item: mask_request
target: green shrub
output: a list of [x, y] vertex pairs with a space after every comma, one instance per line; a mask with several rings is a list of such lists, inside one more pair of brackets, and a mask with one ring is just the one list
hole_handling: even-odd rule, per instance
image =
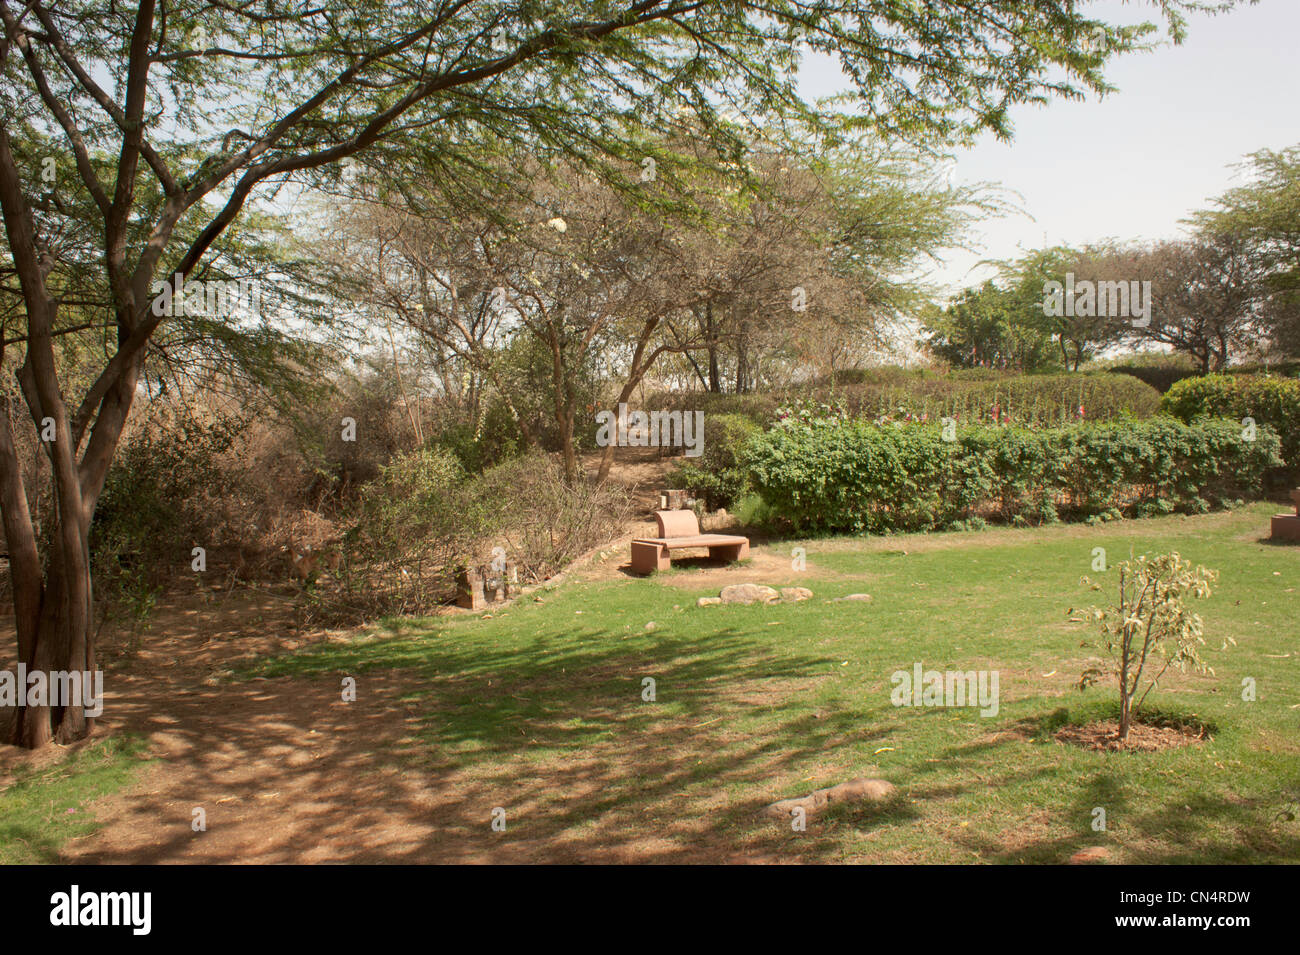
[[626, 490], [615, 484], [584, 481], [564, 482], [561, 464], [551, 455], [539, 451], [516, 457], [477, 474], [468, 473], [455, 454], [443, 448], [430, 447], [394, 456], [375, 479], [362, 487], [343, 542], [347, 557], [331, 585], [311, 593], [318, 610], [333, 619], [366, 619], [382, 614], [427, 614], [455, 596], [457, 573], [467, 565], [483, 565], [500, 556], [517, 565], [521, 582], [548, 578], [583, 553], [617, 538], [633, 510]]
[[231, 542], [220, 539], [230, 530], [222, 520], [222, 500], [233, 491], [238, 476], [221, 463], [247, 426], [247, 420], [230, 414], [193, 415], [180, 408], [150, 408], [150, 415], [123, 443], [110, 470], [92, 522], [90, 541], [101, 597], [115, 597], [121, 583], [129, 591], [146, 579], [158, 584], [162, 578], [189, 566], [191, 548], [199, 543], [210, 550]]
[[518, 456], [524, 449], [523, 437], [518, 424], [504, 401], [498, 398], [490, 403], [477, 421], [462, 421], [449, 424], [429, 442], [431, 446], [449, 451], [458, 459], [467, 472], [477, 473]]
[[1162, 409], [1186, 423], [1205, 418], [1226, 418], [1238, 423], [1239, 430], [1248, 430], [1251, 422], [1258, 426], [1267, 426], [1276, 431], [1281, 439], [1281, 454], [1287, 473], [1283, 476], [1293, 479], [1300, 477], [1300, 381], [1276, 376], [1236, 375], [1211, 375], [1178, 381], [1162, 399]]
[[991, 517], [1015, 523], [1043, 523], [1061, 518], [1110, 520], [1126, 514], [1198, 512], [1224, 506], [1258, 492], [1264, 471], [1277, 464], [1278, 437], [1270, 428], [1260, 428], [1254, 441], [1243, 440], [1240, 426], [1230, 421], [1203, 421], [1191, 426], [1164, 416], [1151, 420], [1078, 425], [1048, 430], [979, 426], [960, 430], [947, 441], [942, 428], [929, 425], [879, 425], [862, 420], [783, 423], [751, 441], [744, 456], [751, 483], [769, 507], [799, 530], [880, 533], [968, 526], [975, 517]]
[[453, 565], [462, 544], [473, 539], [481, 530], [482, 516], [471, 506], [463, 487], [466, 472], [455, 455], [443, 449], [426, 448], [396, 455], [380, 469], [378, 477], [361, 489], [359, 527], [367, 545], [366, 552], [379, 563], [396, 565], [410, 573], [414, 567], [422, 571], [444, 572]]
[[709, 509], [732, 508], [747, 489], [747, 473], [741, 461], [742, 451], [751, 438], [761, 433], [761, 428], [749, 418], [742, 415], [724, 415], [705, 416], [702, 454], [697, 458], [687, 458], [677, 464], [669, 479], [671, 486], [688, 490]]

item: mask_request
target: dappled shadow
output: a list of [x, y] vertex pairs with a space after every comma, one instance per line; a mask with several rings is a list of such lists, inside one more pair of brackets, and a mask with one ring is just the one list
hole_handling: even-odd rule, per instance
[[[1134, 754], [1126, 752], [1097, 753], [1098, 764], [1072, 786], [1053, 788], [1057, 798], [1038, 806], [1043, 824], [1006, 829], [996, 817], [952, 829], [951, 843], [983, 861], [1010, 864], [1062, 864], [1085, 848], [1100, 846], [1123, 857], [1110, 859], [1130, 864], [1251, 864], [1300, 861], [1300, 826], [1273, 824], [1276, 813], [1289, 801], [1279, 794], [1275, 806], [1257, 798], [1219, 798], [1188, 786], [1155, 796], [1135, 782], [1124, 760]], [[938, 759], [919, 768], [894, 774], [893, 780], [913, 801], [938, 803], [985, 788], [993, 792], [1049, 780], [1058, 776], [1055, 766], [1017, 758], [1013, 747], [1064, 747], [1042, 735], [1061, 725], [1062, 710], [1010, 723], [1011, 731], [950, 747]], [[929, 780], [930, 775], [959, 773], [959, 783]], [[1035, 806], [1016, 807], [1033, 818]], [[1101, 819], [1106, 828], [1093, 828]]]
[[[302, 675], [211, 685], [129, 671], [113, 678], [105, 729], [143, 732], [161, 759], [136, 787], [97, 804], [103, 830], [66, 847], [68, 862], [171, 862], [748, 861], [786, 858], [780, 827], [755, 821], [765, 803], [790, 794], [787, 780], [826, 753], [881, 739], [891, 728], [854, 712], [798, 712], [752, 738], [736, 725], [754, 707], [769, 717], [793, 692], [813, 686], [831, 662], [815, 655], [769, 654], [730, 630], [631, 650], [611, 634], [590, 628], [549, 633], [523, 645], [486, 651], [459, 646], [452, 635], [407, 637], [335, 648], [294, 666]], [[343, 676], [356, 678], [357, 701], [341, 700]], [[642, 700], [644, 678], [656, 680], [656, 703]], [[505, 832], [491, 829], [495, 809], [504, 810]], [[198, 807], [206, 814], [206, 832], [191, 827]]]

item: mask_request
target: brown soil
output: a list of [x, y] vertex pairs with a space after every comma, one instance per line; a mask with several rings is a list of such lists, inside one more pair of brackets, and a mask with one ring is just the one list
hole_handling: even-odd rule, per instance
[[[101, 635], [101, 656], [105, 666], [105, 709], [92, 738], [73, 747], [52, 746], [35, 753], [0, 745], [0, 787], [19, 769], [49, 765], [105, 736], [127, 733], [143, 737], [152, 758], [136, 782], [88, 807], [103, 827], [64, 846], [63, 861], [70, 863], [554, 862], [680, 862], [773, 861], [761, 847], [721, 842], [699, 808], [675, 805], [681, 736], [715, 731], [691, 726], [666, 727], [643, 745], [629, 746], [625, 738], [563, 761], [537, 764], [524, 744], [510, 766], [486, 770], [422, 751], [415, 736], [428, 714], [409, 700], [423, 685], [413, 671], [367, 671], [357, 675], [358, 702], [343, 703], [339, 677], [262, 679], [233, 683], [223, 677], [234, 665], [317, 642], [349, 638], [343, 631], [296, 631], [292, 584], [236, 591], [207, 590], [166, 598], [136, 651], [121, 634]], [[613, 784], [644, 776], [658, 779], [667, 813], [659, 826], [621, 812], [587, 812]], [[629, 486], [649, 517], [671, 459], [630, 452], [612, 475]], [[628, 560], [626, 542], [588, 568], [594, 576], [615, 575]], [[491, 810], [509, 806], [509, 833], [491, 831]], [[197, 807], [206, 812], [206, 832], [191, 828]], [[763, 574], [731, 571], [728, 583]], [[555, 820], [538, 826], [522, 823], [529, 818]], [[633, 526], [628, 537], [644, 533], [644, 526]], [[12, 634], [12, 618], [0, 630]]]
[[[709, 812], [678, 804], [686, 767], [678, 764], [687, 737], [720, 729], [669, 725], [633, 744], [622, 734], [597, 748], [538, 763], [523, 737], [519, 752], [495, 764], [453, 759], [429, 750], [416, 736], [430, 715], [428, 705], [410, 702], [423, 685], [410, 670], [368, 671], [357, 674], [357, 703], [343, 703], [340, 679], [260, 678], [234, 684], [221, 677], [238, 662], [318, 641], [344, 638], [338, 633], [293, 634], [289, 604], [277, 595], [245, 591], [214, 600], [207, 596], [178, 598], [161, 610], [138, 655], [120, 658], [106, 673], [105, 711], [92, 739], [68, 748], [52, 746], [35, 754], [0, 746], [0, 786], [16, 767], [43, 766], [108, 735], [134, 734], [145, 739], [151, 761], [136, 782], [88, 807], [103, 827], [65, 845], [61, 861], [74, 864], [403, 862], [414, 863], [666, 862], [776, 861], [760, 847], [727, 843], [712, 829]], [[610, 788], [645, 775], [661, 787], [662, 818], [649, 825], [637, 809], [597, 810]], [[508, 832], [492, 832], [490, 815], [496, 806], [508, 807]], [[191, 828], [196, 807], [206, 812], [206, 832]]]
[[1083, 749], [1113, 751], [1123, 750], [1142, 751], [1159, 751], [1176, 748], [1201, 742], [1205, 737], [1205, 730], [1189, 725], [1183, 726], [1155, 725], [1135, 722], [1130, 728], [1127, 740], [1121, 743], [1119, 739], [1119, 723], [1113, 719], [1080, 726], [1066, 726], [1053, 735], [1058, 742], [1079, 746]]

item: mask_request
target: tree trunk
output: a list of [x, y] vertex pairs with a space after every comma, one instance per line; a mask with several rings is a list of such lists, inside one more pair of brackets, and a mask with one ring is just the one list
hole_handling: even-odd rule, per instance
[[718, 345], [711, 301], [707, 302], [705, 308], [705, 321], [706, 341], [708, 357], [708, 390], [715, 394], [721, 392], [721, 378], [719, 368]]
[[[52, 690], [54, 682], [48, 675], [55, 671], [92, 673], [95, 669], [91, 607], [91, 584], [87, 549], [82, 545], [67, 559], [62, 547], [52, 548], [50, 573], [45, 583], [34, 646], [22, 660], [29, 674], [37, 671], [47, 674], [48, 687]], [[12, 743], [34, 749], [51, 742], [70, 743], [88, 736], [94, 725], [94, 719], [86, 716], [80, 700], [55, 701], [47, 699], [46, 704], [20, 707], [13, 726]]]
[[1121, 669], [1120, 676], [1121, 710], [1119, 725], [1119, 740], [1122, 744], [1126, 740], [1130, 730], [1132, 715], [1132, 697], [1134, 692], [1130, 690], [1129, 681], [1129, 675], [1131, 660], [1130, 649], [1131, 645], [1130, 640], [1126, 633], [1121, 650]]
[[558, 336], [554, 334], [549, 336], [553, 362], [552, 366], [554, 401], [554, 417], [560, 438], [564, 477], [566, 483], [571, 484], [576, 477], [577, 465], [573, 439], [574, 398], [565, 373], [563, 346]]

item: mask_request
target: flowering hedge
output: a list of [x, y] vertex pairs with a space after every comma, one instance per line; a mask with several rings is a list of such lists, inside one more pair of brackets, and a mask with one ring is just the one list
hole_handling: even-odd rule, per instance
[[880, 425], [866, 420], [790, 420], [750, 440], [743, 457], [751, 485], [773, 511], [799, 530], [879, 533], [961, 527], [968, 521], [1001, 520], [1020, 523], [1203, 512], [1259, 493], [1263, 472], [1279, 463], [1277, 433], [1263, 426], [1248, 441], [1239, 422], [1215, 420], [1188, 425], [1168, 416], [1148, 420], [1075, 425], [1046, 430], [983, 426], [949, 429], [934, 425]]

